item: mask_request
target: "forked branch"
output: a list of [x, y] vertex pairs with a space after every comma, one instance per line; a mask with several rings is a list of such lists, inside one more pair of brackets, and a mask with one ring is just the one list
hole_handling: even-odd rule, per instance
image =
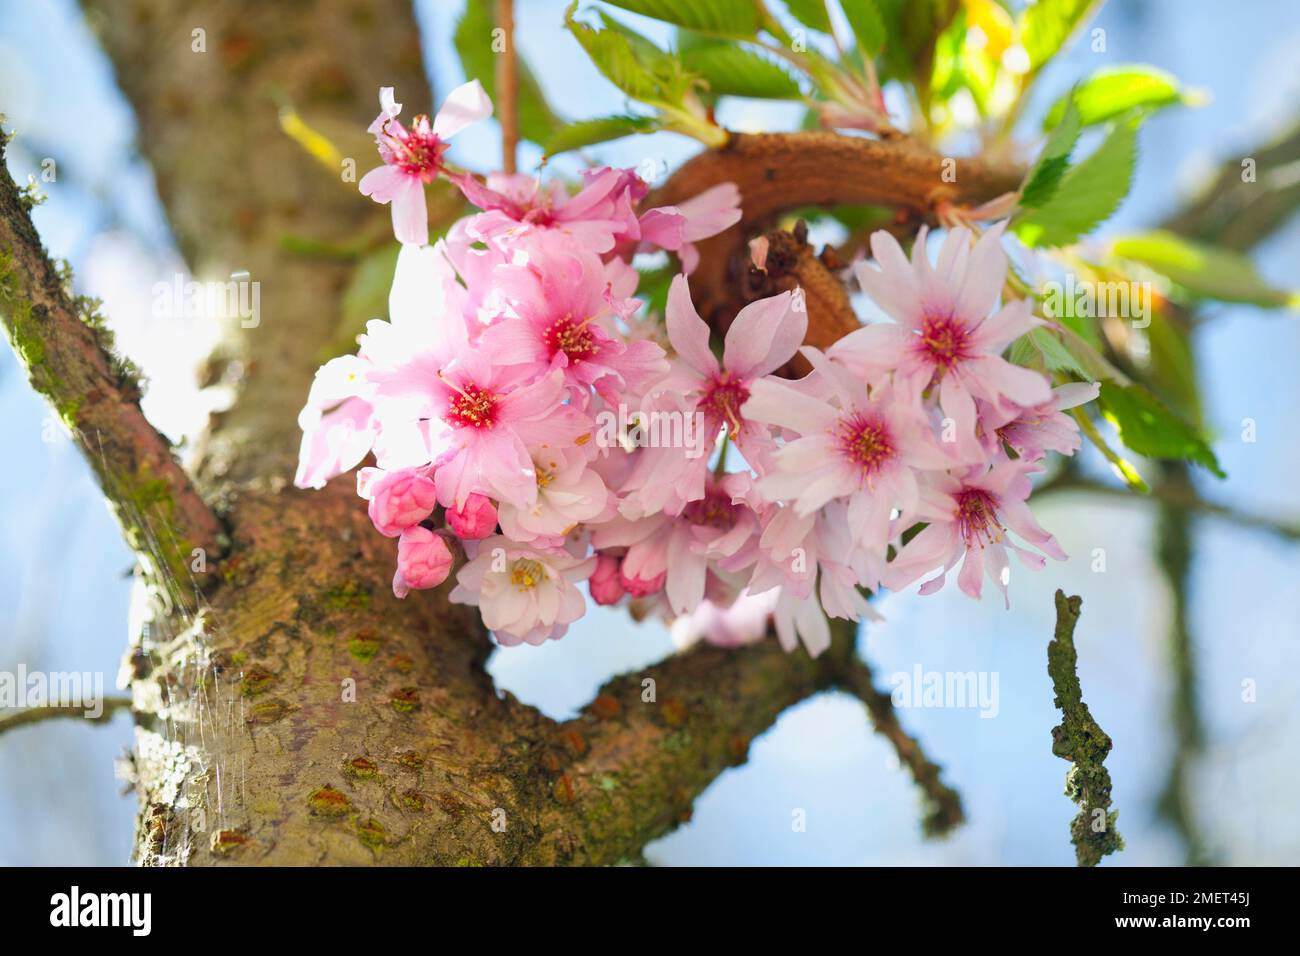
[[85, 453], [108, 499], [113, 505], [132, 548], [151, 559], [156, 573], [185, 581], [195, 548], [204, 549], [206, 559], [218, 556], [222, 526], [172, 454], [169, 442], [148, 423], [139, 406], [139, 387], [132, 370], [112, 353], [111, 338], [90, 302], [71, 296], [66, 276], [49, 260], [30, 218], [30, 202], [19, 190], [4, 164], [5, 144], [0, 136], [0, 320], [34, 388], [48, 400]]

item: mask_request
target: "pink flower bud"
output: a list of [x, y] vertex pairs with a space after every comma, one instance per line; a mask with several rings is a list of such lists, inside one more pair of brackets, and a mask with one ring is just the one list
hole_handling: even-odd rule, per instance
[[620, 559], [610, 555], [601, 554], [598, 558], [595, 570], [588, 582], [589, 591], [593, 600], [599, 605], [614, 605], [627, 593], [620, 579]]
[[402, 532], [398, 544], [397, 568], [393, 581], [394, 594], [399, 598], [404, 598], [411, 589], [426, 589], [436, 587], [448, 577], [453, 564], [453, 556], [443, 537], [420, 526], [414, 526]]
[[419, 469], [408, 468], [385, 472], [379, 469], [367, 468], [358, 473], [358, 493], [370, 501], [368, 512], [374, 526], [385, 536], [396, 537], [428, 517], [437, 503], [435, 483]]
[[498, 518], [496, 509], [487, 497], [478, 493], [473, 493], [468, 496], [464, 508], [459, 510], [449, 508], [446, 513], [447, 525], [463, 540], [476, 540], [485, 538], [493, 534], [497, 526]]
[[662, 589], [666, 580], [666, 570], [652, 578], [648, 579], [636, 577], [629, 577], [620, 566], [619, 581], [623, 588], [634, 597], [646, 597], [656, 593]]

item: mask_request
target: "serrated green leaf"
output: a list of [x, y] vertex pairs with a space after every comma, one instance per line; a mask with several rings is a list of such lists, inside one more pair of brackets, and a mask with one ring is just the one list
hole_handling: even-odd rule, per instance
[[1050, 134], [1034, 166], [1027, 175], [1020, 202], [1021, 208], [1033, 208], [1041, 206], [1053, 195], [1068, 167], [1070, 155], [1076, 142], [1082, 125], [1078, 110], [1068, 93], [1061, 117]]
[[[1110, 68], [1098, 71], [1077, 86], [1073, 92], [1073, 103], [1077, 107], [1081, 123], [1085, 127], [1100, 124], [1123, 115], [1136, 108], [1145, 108], [1153, 111], [1175, 104], [1196, 102], [1197, 98], [1183, 90], [1174, 76], [1150, 66], [1136, 65]], [[1067, 94], [1059, 99], [1048, 112], [1044, 119], [1044, 130], [1056, 126], [1064, 114], [1071, 97]]]
[[1220, 478], [1226, 477], [1209, 445], [1196, 429], [1164, 405], [1150, 392], [1136, 384], [1122, 385], [1113, 381], [1104, 381], [1101, 385], [1100, 403], [1105, 416], [1116, 428], [1124, 445], [1140, 455], [1151, 458], [1185, 460], [1201, 465]]
[[1057, 53], [1099, 0], [1039, 0], [1026, 8], [1021, 17], [1018, 26], [1020, 41], [1028, 57], [1030, 69], [1035, 71]]
[[599, 71], [617, 88], [632, 98], [648, 102], [655, 101], [658, 83], [638, 58], [628, 37], [617, 31], [608, 29], [598, 31], [589, 25], [569, 18], [566, 24]]
[[[495, 54], [492, 49], [494, 23], [490, 4], [469, 2], [454, 31], [453, 42], [466, 77], [479, 79], [489, 97], [495, 100]], [[539, 144], [545, 143], [562, 122], [550, 108], [527, 62], [519, 56], [517, 75], [517, 98], [519, 133], [523, 138]]]
[[790, 74], [777, 64], [756, 53], [736, 46], [717, 44], [684, 49], [680, 55], [687, 69], [704, 79], [714, 94], [769, 99], [799, 99], [802, 95], [798, 84]]
[[1198, 428], [1202, 426], [1203, 419], [1195, 355], [1192, 346], [1191, 338], [1186, 328], [1158, 310], [1154, 310], [1147, 333], [1150, 349], [1149, 382], [1156, 393], [1167, 400], [1176, 411]]
[[620, 138], [629, 135], [650, 133], [662, 128], [657, 119], [652, 117], [629, 115], [612, 115], [579, 121], [560, 128], [545, 145], [545, 155], [549, 157], [563, 152]]
[[672, 67], [673, 56], [642, 34], [601, 10], [598, 12], [603, 26], [626, 37], [637, 60], [651, 73], [659, 74]]
[[1024, 338], [1028, 339], [1041, 355], [1050, 371], [1065, 371], [1087, 381], [1093, 381], [1094, 377], [1089, 371], [1082, 360], [1073, 353], [1068, 345], [1049, 329], [1037, 328], [1030, 331]]
[[1296, 307], [1300, 301], [1296, 293], [1274, 287], [1259, 275], [1250, 259], [1238, 252], [1190, 241], [1166, 231], [1157, 230], [1119, 238], [1112, 243], [1111, 249], [1116, 256], [1145, 265], [1166, 277], [1193, 295], [1221, 301], [1241, 302], [1268, 307]]
[[[842, 4], [846, 14], [863, 48], [884, 53], [884, 75], [908, 82], [918, 82], [928, 87], [934, 45], [963, 7], [957, 0], [850, 0]], [[873, 12], [879, 23], [879, 31], [872, 18]], [[854, 14], [860, 14], [859, 22], [854, 21]]]
[[736, 38], [753, 38], [761, 25], [757, 6], [750, 0], [660, 0], [606, 0], [612, 5], [636, 13], [703, 33]]
[[1084, 407], [1076, 407], [1066, 412], [1076, 420], [1083, 434], [1103, 455], [1110, 463], [1114, 471], [1132, 490], [1145, 494], [1150, 492], [1150, 488], [1134, 465], [1114, 450], [1100, 433], [1095, 424]]
[[802, 24], [811, 28], [829, 34], [833, 31], [825, 0], [785, 0], [786, 7], [792, 16]]
[[1117, 122], [1105, 140], [1089, 157], [1066, 170], [1050, 197], [1038, 207], [1030, 209], [1016, 222], [1015, 232], [1028, 246], [1059, 246], [1071, 244], [1109, 217], [1128, 193], [1136, 161], [1136, 144], [1137, 120]]

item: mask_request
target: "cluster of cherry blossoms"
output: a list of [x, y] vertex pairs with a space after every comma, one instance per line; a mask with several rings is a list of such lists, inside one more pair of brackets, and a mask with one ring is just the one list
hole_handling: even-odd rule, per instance
[[[296, 485], [315, 488], [373, 458], [356, 476], [376, 530], [397, 540], [394, 592], [399, 597], [455, 579], [450, 600], [475, 605], [500, 644], [537, 643], [561, 637], [592, 600], [605, 606], [627, 601], [672, 621], [675, 637], [733, 645], [759, 639], [773, 623], [783, 646], [818, 653], [829, 644], [828, 616], [857, 620], [871, 612], [863, 593], [881, 588], [936, 590], [959, 563], [959, 588], [977, 598], [985, 576], [1006, 593], [1010, 552], [1029, 568], [1066, 556], [1027, 508], [1031, 477], [1050, 451], [1070, 455], [1080, 445], [1077, 427], [1061, 410], [1095, 397], [1095, 385], [1052, 387], [1045, 376], [1000, 357], [1010, 343], [1040, 323], [1025, 299], [1000, 304], [1007, 265], [998, 226], [978, 237], [954, 228], [931, 265], [923, 232], [909, 260], [889, 234], [871, 238], [877, 268], [860, 262], [856, 279], [891, 320], [865, 325], [823, 352], [803, 346], [808, 320], [797, 291], [755, 301], [735, 315], [718, 356], [710, 347], [710, 328], [695, 311], [688, 278], [698, 259], [693, 244], [738, 222], [740, 197], [732, 184], [719, 185], [678, 206], [637, 211], [648, 187], [630, 169], [588, 169], [576, 194], [522, 175], [473, 176], [445, 164], [446, 139], [492, 110], [477, 81], [454, 90], [434, 121], [420, 115], [404, 128], [390, 89], [381, 90], [381, 113], [371, 128], [384, 164], [363, 177], [360, 191], [392, 206], [395, 233], [402, 243], [385, 321], [370, 321], [355, 353], [321, 367], [299, 420], [304, 433]], [[671, 282], [664, 318], [643, 315], [633, 254], [672, 251], [685, 271]], [[444, 175], [478, 208], [430, 246], [423, 185]], [[801, 353], [813, 370], [798, 381], [776, 375]]]

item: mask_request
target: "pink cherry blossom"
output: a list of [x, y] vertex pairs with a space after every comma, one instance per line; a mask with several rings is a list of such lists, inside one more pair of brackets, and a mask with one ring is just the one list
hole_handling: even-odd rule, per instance
[[436, 485], [425, 473], [424, 469], [406, 468], [387, 472], [377, 468], [363, 468], [358, 473], [358, 493], [369, 501], [368, 513], [376, 529], [385, 536], [395, 537], [429, 517], [437, 503]]
[[716, 185], [676, 206], [659, 207], [649, 210], [639, 218], [642, 241], [677, 253], [685, 273], [691, 274], [698, 264], [699, 256], [693, 243], [719, 233], [737, 223], [742, 215], [739, 192], [734, 183], [727, 182]]
[[593, 600], [598, 604], [607, 606], [618, 603], [627, 592], [620, 580], [620, 559], [610, 554], [599, 554], [597, 558], [596, 566], [588, 582], [588, 590]]
[[[1010, 575], [1008, 550], [1012, 551], [1027, 568], [1040, 569], [1046, 564], [1041, 552], [1059, 561], [1067, 558], [1054, 537], [1039, 526], [1026, 502], [1032, 487], [1028, 476], [1040, 467], [1035, 463], [1023, 460], [1008, 460], [986, 469], [976, 467], [964, 476], [932, 475], [916, 511], [916, 518], [928, 525], [903, 547], [886, 569], [885, 584], [892, 590], [900, 590], [941, 564], [941, 573], [923, 584], [919, 592], [926, 595], [942, 588], [947, 574], [959, 561], [963, 564], [957, 580], [962, 592], [979, 599], [984, 574], [1006, 594]], [[1016, 545], [1009, 535], [1014, 533], [1038, 551]]]
[[596, 254], [609, 253], [620, 241], [635, 241], [641, 237], [634, 207], [647, 192], [646, 184], [630, 170], [605, 167], [583, 171], [583, 187], [571, 197], [559, 181], [544, 187], [539, 180], [523, 175], [493, 174], [483, 185], [468, 177], [457, 182], [468, 200], [485, 211], [464, 221], [466, 234], [476, 241], [497, 244], [540, 232], [555, 231], [567, 235]]
[[579, 559], [563, 550], [541, 549], [518, 543], [498, 534], [479, 543], [476, 557], [459, 570], [450, 598], [453, 602], [478, 606], [484, 622], [500, 643], [507, 646], [522, 643], [537, 644], [563, 636], [569, 625], [585, 613], [585, 600], [574, 584], [589, 577], [597, 564], [595, 558]]
[[579, 245], [553, 241], [534, 241], [522, 246], [528, 262], [498, 267], [492, 278], [498, 296], [517, 317], [499, 321], [482, 333], [480, 346], [493, 351], [495, 361], [504, 365], [522, 365], [530, 375], [540, 375], [551, 369], [560, 369], [573, 393], [583, 405], [593, 386], [612, 402], [626, 388], [639, 392], [669, 369], [662, 349], [650, 341], [622, 342], [611, 324], [638, 309], [638, 301], [616, 296], [601, 259]]
[[513, 374], [507, 368], [493, 364], [489, 353], [468, 352], [441, 370], [429, 390], [429, 405], [434, 447], [445, 449], [437, 459], [436, 479], [440, 500], [461, 509], [471, 493], [478, 492], [518, 507], [529, 507], [537, 498], [536, 474], [527, 445], [540, 442], [559, 448], [574, 446], [580, 436], [591, 432], [591, 421], [571, 406], [563, 404], [564, 380], [558, 369], [531, 383]]
[[[873, 588], [878, 582], [893, 512], [912, 513], [918, 498], [917, 472], [926, 469], [943, 469], [955, 463], [938, 445], [924, 416], [892, 386], [879, 386], [871, 392], [846, 370], [810, 348], [804, 351], [816, 365], [817, 381], [797, 384], [768, 379], [757, 382], [743, 410], [751, 420], [777, 426], [792, 437], [772, 457], [772, 466], [759, 482], [759, 488], [768, 499], [789, 502], [799, 515], [809, 516], [838, 498], [847, 504], [846, 520], [854, 543], [867, 551], [863, 566], [872, 570], [864, 585]], [[830, 399], [819, 399], [812, 391], [813, 384], [830, 393]]]
[[709, 349], [710, 330], [692, 305], [686, 276], [674, 277], [667, 296], [666, 323], [675, 358], [670, 373], [650, 389], [659, 395], [642, 404], [647, 414], [670, 411], [683, 416], [698, 416], [702, 427], [702, 442], [683, 456], [680, 449], [646, 449], [624, 489], [630, 492], [628, 506], [648, 513], [666, 507], [678, 512], [684, 503], [702, 495], [704, 476], [719, 434], [725, 429], [747, 461], [760, 466], [773, 448], [769, 430], [747, 420], [741, 411], [754, 383], [791, 360], [807, 330], [807, 313], [792, 308], [792, 294], [784, 293], [748, 304], [737, 315], [726, 333], [721, 364]]
[[500, 509], [500, 519], [503, 532], [512, 539], [523, 542], [545, 541], [555, 545], [582, 522], [597, 518], [606, 510], [607, 490], [598, 473], [588, 468], [585, 451], [577, 447], [566, 449], [543, 446], [530, 451], [536, 483], [536, 496], [530, 505], [521, 508], [510, 502], [503, 502]]
[[398, 542], [397, 568], [393, 581], [393, 592], [399, 598], [405, 598], [411, 589], [428, 589], [438, 586], [449, 576], [453, 563], [453, 557], [447, 544], [442, 536], [419, 525], [403, 530]]
[[372, 390], [368, 381], [372, 363], [359, 356], [345, 356], [329, 361], [317, 371], [307, 401], [297, 420], [303, 434], [294, 484], [300, 488], [323, 488], [328, 480], [357, 466], [372, 449], [378, 426], [370, 397]]
[[871, 245], [879, 270], [859, 262], [855, 273], [864, 290], [895, 322], [871, 324], [846, 336], [829, 349], [829, 354], [870, 383], [889, 373], [905, 395], [918, 403], [924, 391], [935, 388], [942, 413], [955, 424], [957, 444], [965, 456], [978, 459], [975, 399], [979, 398], [1001, 407], [1038, 405], [1050, 400], [1048, 380], [1035, 371], [1010, 364], [999, 354], [1014, 340], [1042, 322], [1033, 316], [1031, 300], [1013, 300], [990, 316], [1001, 295], [1008, 261], [1000, 244], [1004, 223], [988, 229], [971, 249], [969, 229], [961, 228], [950, 231], [933, 266], [926, 253], [926, 231], [922, 229], [914, 244], [910, 263], [896, 240], [883, 230], [872, 234]]
[[629, 592], [642, 596], [638, 591], [654, 592], [646, 586], [663, 580], [670, 609], [677, 614], [686, 613], [702, 601], [711, 578], [732, 578], [737, 592], [742, 584], [741, 575], [733, 571], [752, 563], [754, 559], [747, 551], [755, 547], [759, 521], [751, 503], [757, 501], [749, 474], [736, 472], [709, 481], [703, 497], [688, 504], [676, 518], [662, 513], [635, 520], [616, 518], [594, 530], [593, 543], [598, 549], [627, 548], [622, 563], [622, 581]]
[[368, 130], [375, 138], [383, 165], [368, 172], [359, 183], [360, 192], [380, 203], [391, 203], [395, 237], [401, 242], [422, 245], [428, 243], [428, 225], [424, 186], [434, 181], [445, 170], [444, 157], [449, 139], [467, 126], [490, 115], [493, 108], [479, 82], [475, 79], [451, 91], [432, 123], [424, 114], [416, 116], [409, 130], [396, 118], [401, 113], [401, 104], [394, 103], [392, 87], [380, 88], [381, 111]]
[[488, 537], [495, 532], [498, 522], [498, 513], [491, 500], [482, 494], [472, 493], [468, 497], [463, 508], [449, 508], [446, 512], [447, 524], [457, 536], [463, 540], [478, 540]]
[[1033, 407], [1008, 410], [980, 403], [981, 430], [991, 454], [998, 454], [1004, 441], [1019, 457], [1034, 461], [1042, 460], [1049, 450], [1068, 457], [1078, 450], [1081, 440], [1077, 423], [1062, 411], [1095, 400], [1100, 390], [1098, 383], [1069, 383], [1053, 389], [1049, 401]]

